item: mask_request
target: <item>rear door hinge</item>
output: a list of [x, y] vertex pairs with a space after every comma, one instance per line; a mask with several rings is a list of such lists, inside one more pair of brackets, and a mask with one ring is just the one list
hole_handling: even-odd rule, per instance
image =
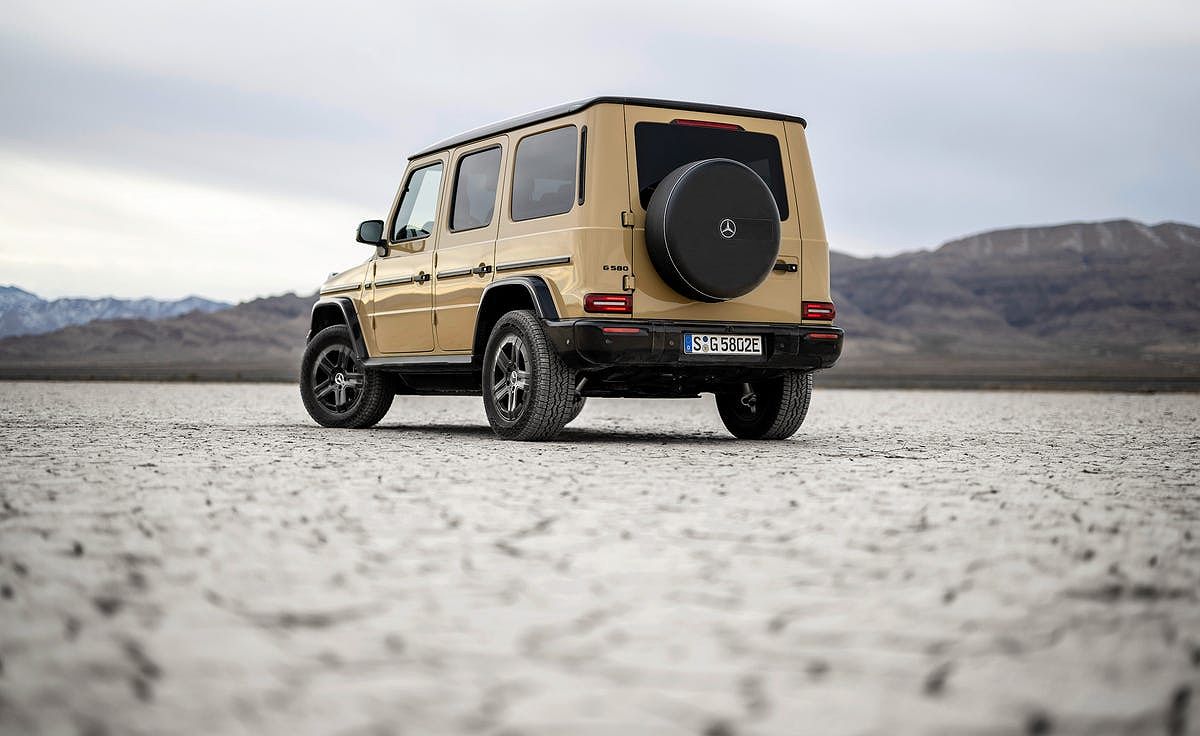
[[634, 214], [632, 211], [621, 211], [621, 221], [622, 227], [632, 228], [635, 227]]
[[622, 288], [623, 290], [631, 292], [635, 290], [635, 275], [623, 275]]

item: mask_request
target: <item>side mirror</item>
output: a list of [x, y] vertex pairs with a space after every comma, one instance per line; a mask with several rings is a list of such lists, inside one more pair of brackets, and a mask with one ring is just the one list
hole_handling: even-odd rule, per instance
[[384, 245], [383, 230], [384, 232], [384, 222], [381, 220], [369, 220], [361, 223], [358, 227], [356, 237], [357, 242], [366, 244], [378, 247]]

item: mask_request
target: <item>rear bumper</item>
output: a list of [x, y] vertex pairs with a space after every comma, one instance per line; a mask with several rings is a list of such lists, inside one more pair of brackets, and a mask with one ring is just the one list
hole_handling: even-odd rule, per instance
[[[838, 327], [783, 324], [689, 322], [658, 320], [649, 321], [586, 318], [576, 320], [546, 321], [545, 328], [559, 355], [572, 367], [663, 366], [709, 368], [713, 367], [815, 370], [832, 367], [840, 356], [845, 334]], [[726, 356], [683, 353], [683, 337], [685, 333], [725, 335], [759, 335], [763, 337], [763, 356]], [[621, 328], [621, 332], [605, 332], [605, 328]]]

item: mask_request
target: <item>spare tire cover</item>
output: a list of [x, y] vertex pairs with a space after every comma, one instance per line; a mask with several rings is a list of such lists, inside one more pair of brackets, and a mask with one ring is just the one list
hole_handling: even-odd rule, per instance
[[781, 232], [779, 212], [774, 197], [762, 178], [746, 165], [729, 159], [715, 158], [690, 163], [676, 169], [659, 183], [647, 207], [646, 242], [651, 261], [663, 280], [684, 297], [707, 302], [718, 302], [746, 295], [763, 282], [772, 271], [779, 253]]

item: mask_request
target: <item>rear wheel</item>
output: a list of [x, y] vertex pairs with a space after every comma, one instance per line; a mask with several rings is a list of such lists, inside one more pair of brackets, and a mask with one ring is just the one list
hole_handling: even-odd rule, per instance
[[759, 380], [748, 384], [749, 391], [722, 393], [716, 396], [717, 408], [724, 424], [731, 434], [740, 439], [785, 439], [793, 435], [803, 423], [809, 406], [812, 390], [812, 373], [790, 371], [780, 378]]
[[310, 416], [322, 426], [342, 428], [367, 428], [377, 423], [387, 414], [395, 395], [386, 376], [378, 372], [366, 369], [357, 355], [352, 342], [349, 329], [343, 324], [322, 329], [306, 346], [301, 363], [300, 387], [303, 403]]
[[552, 439], [574, 416], [576, 407], [572, 373], [553, 349], [537, 317], [531, 311], [521, 310], [507, 313], [497, 322], [489, 339], [483, 362], [482, 387], [485, 409], [490, 425], [498, 436], [505, 439], [532, 441]]

